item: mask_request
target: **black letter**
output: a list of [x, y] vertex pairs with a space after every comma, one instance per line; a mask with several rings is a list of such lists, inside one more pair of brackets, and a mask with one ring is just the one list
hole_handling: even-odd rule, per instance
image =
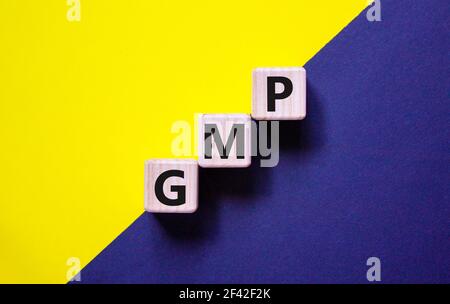
[[155, 192], [156, 196], [160, 202], [166, 205], [171, 206], [177, 206], [185, 204], [185, 186], [171, 186], [171, 191], [177, 193], [178, 195], [176, 199], [171, 199], [166, 196], [163, 191], [164, 182], [171, 177], [179, 177], [184, 178], [184, 171], [178, 170], [169, 170], [162, 173], [157, 179], [155, 183]]
[[[268, 112], [274, 112], [275, 110], [275, 101], [278, 99], [284, 99], [288, 97], [292, 93], [293, 89], [293, 85], [290, 79], [289, 79], [285, 77], [269, 77], [271, 76], [267, 77], [267, 89], [268, 109], [267, 107]], [[275, 90], [276, 86], [276, 82], [284, 84], [284, 91], [280, 93], [276, 93]]]
[[236, 138], [236, 159], [245, 159], [245, 132], [245, 124], [233, 124], [231, 131], [228, 137], [225, 147], [219, 133], [217, 130], [217, 124], [205, 124], [205, 144], [204, 149], [205, 155], [205, 159], [212, 159], [212, 138], [213, 136], [221, 159], [228, 159], [231, 149], [232, 145]]

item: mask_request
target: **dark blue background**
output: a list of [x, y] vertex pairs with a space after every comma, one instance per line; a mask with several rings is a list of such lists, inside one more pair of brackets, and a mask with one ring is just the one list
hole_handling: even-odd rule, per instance
[[194, 215], [156, 215], [145, 213], [82, 271], [82, 283], [324, 283], [366, 283], [366, 260], [372, 256], [380, 257], [382, 265], [382, 281], [386, 283], [450, 282], [450, 185], [449, 156], [450, 24], [448, 1], [397, 1], [382, 0], [382, 22], [369, 23], [364, 12], [313, 58], [306, 65], [308, 81], [308, 114], [306, 120], [299, 122], [283, 122], [281, 129], [281, 152], [279, 165], [274, 168], [260, 168], [256, 159], [250, 169], [220, 169], [200, 170], [200, 210]]

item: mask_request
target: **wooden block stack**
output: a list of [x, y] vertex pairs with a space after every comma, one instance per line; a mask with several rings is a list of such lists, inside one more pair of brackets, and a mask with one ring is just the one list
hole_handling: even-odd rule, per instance
[[145, 211], [157, 213], [191, 213], [196, 211], [198, 206], [198, 166], [205, 168], [229, 168], [248, 167], [251, 163], [251, 117], [256, 120], [300, 120], [306, 117], [306, 70], [300, 66], [290, 68], [258, 68], [253, 71], [253, 87], [252, 110], [251, 116], [246, 114], [204, 114], [199, 116], [198, 123], [198, 161], [193, 159], [156, 159], [147, 161], [145, 169]]

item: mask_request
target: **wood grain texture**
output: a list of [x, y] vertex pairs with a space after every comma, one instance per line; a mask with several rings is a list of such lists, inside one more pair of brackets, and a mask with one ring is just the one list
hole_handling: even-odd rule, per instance
[[[201, 167], [210, 168], [217, 168], [222, 167], [226, 168], [247, 167], [251, 165], [251, 119], [250, 115], [244, 114], [201, 114], [198, 118], [198, 162]], [[205, 124], [216, 124], [219, 133], [223, 143], [225, 146], [234, 124], [243, 125], [244, 127], [243, 139], [244, 147], [244, 152], [243, 159], [238, 159], [237, 156], [237, 134], [227, 158], [228, 159], [221, 159], [216, 142], [212, 138], [212, 152], [211, 159], [207, 159], [205, 156], [206, 143], [205, 136]]]
[[[198, 206], [198, 164], [196, 160], [186, 159], [154, 159], [152, 160], [148, 160], [145, 165], [145, 210], [149, 212], [158, 213], [192, 213], [196, 211]], [[171, 199], [177, 199], [179, 194], [171, 189], [171, 186], [185, 186], [185, 203], [178, 206], [171, 206], [164, 204], [160, 201], [158, 199], [155, 192], [155, 184], [158, 177], [169, 170], [181, 170], [184, 174], [184, 178], [174, 176], [166, 179], [163, 185], [163, 191], [164, 195]]]
[[[258, 68], [253, 71], [252, 104], [252, 117], [257, 120], [300, 120], [306, 117], [306, 70], [302, 67], [291, 67], [287, 68]], [[267, 79], [269, 76], [273, 77], [277, 76], [289, 78], [293, 85], [293, 89], [291, 95], [284, 99], [277, 100], [275, 104], [275, 111], [271, 112], [268, 111], [267, 84]], [[277, 82], [276, 89], [276, 93], [281, 93], [284, 89], [283, 84]]]

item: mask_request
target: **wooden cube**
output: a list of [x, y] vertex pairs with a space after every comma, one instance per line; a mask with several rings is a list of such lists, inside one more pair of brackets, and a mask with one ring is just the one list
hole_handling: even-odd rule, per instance
[[189, 159], [154, 159], [146, 162], [145, 169], [145, 210], [149, 212], [160, 213], [192, 213], [196, 211], [198, 204], [198, 166], [197, 161]]
[[229, 167], [227, 168], [240, 167], [248, 167], [251, 163], [251, 119], [249, 115], [243, 114], [201, 114], [198, 119], [198, 129], [199, 133], [198, 140], [198, 162], [201, 167], [210, 168]]
[[253, 71], [253, 85], [252, 108], [252, 117], [257, 120], [300, 120], [306, 117], [306, 72], [304, 68], [300, 67], [294, 67], [290, 68], [258, 68]]

